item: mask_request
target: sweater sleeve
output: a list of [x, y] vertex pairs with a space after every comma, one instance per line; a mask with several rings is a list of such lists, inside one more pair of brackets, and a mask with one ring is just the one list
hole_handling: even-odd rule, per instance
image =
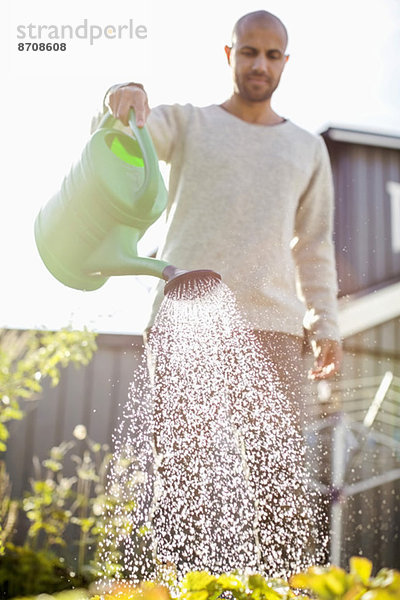
[[184, 135], [188, 120], [188, 113], [189, 105], [182, 106], [178, 104], [172, 105], [159, 105], [152, 109], [148, 118], [147, 125], [151, 136], [159, 159], [164, 161], [169, 164], [176, 153], [181, 153], [183, 145]]
[[332, 175], [328, 152], [323, 139], [319, 135], [314, 169], [308, 185], [300, 199], [296, 215], [295, 226], [295, 235], [292, 249], [297, 271], [297, 280], [298, 294], [305, 303], [307, 310], [303, 324], [310, 337], [316, 339], [326, 338], [339, 340], [340, 336], [338, 324], [337, 303], [337, 278], [333, 240], [332, 236], [333, 226], [334, 198]]

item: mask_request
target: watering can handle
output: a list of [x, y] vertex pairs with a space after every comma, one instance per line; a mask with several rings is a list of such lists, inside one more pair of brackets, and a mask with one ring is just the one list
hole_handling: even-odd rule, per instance
[[[144, 189], [155, 197], [158, 191], [159, 171], [158, 160], [152, 139], [146, 127], [139, 128], [136, 123], [136, 119], [134, 110], [132, 107], [129, 112], [129, 124], [134, 136], [138, 143], [143, 156], [145, 168], [144, 181], [141, 189], [138, 193], [139, 197]], [[98, 128], [112, 128], [117, 119], [108, 111], [102, 118], [99, 124]]]

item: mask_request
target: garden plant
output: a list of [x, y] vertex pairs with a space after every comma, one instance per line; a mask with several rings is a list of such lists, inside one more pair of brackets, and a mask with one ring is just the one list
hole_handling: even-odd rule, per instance
[[372, 573], [372, 563], [364, 557], [351, 557], [349, 571], [334, 566], [311, 567], [305, 572], [292, 576], [288, 582], [280, 579], [266, 579], [258, 574], [243, 574], [237, 573], [214, 575], [204, 572], [189, 572], [182, 581], [169, 587], [163, 581], [147, 581], [135, 586], [128, 583], [117, 582], [106, 593], [93, 595], [85, 589], [63, 592], [54, 596], [42, 595], [34, 600], [51, 600], [52, 598], [60, 600], [216, 600], [220, 598], [230, 598], [236, 600], [305, 600], [311, 598], [318, 600], [398, 600], [400, 596], [400, 572], [383, 568], [373, 578]]
[[[160, 569], [158, 579], [135, 585], [121, 579], [123, 575], [119, 566], [119, 550], [116, 546], [108, 556], [108, 564], [100, 565], [98, 549], [113, 527], [112, 518], [114, 504], [119, 502], [118, 494], [107, 489], [107, 475], [112, 459], [108, 446], [91, 440], [84, 425], [76, 425], [71, 441], [64, 441], [50, 449], [48, 457], [41, 461], [34, 459], [35, 475], [31, 482], [31, 489], [20, 501], [11, 498], [11, 483], [6, 471], [4, 460], [0, 462], [0, 598], [27, 598], [38, 600], [214, 600], [221, 598], [240, 600], [284, 600], [313, 598], [317, 600], [400, 600], [400, 572], [383, 568], [374, 576], [372, 563], [365, 557], [352, 557], [348, 571], [336, 566], [315, 566], [294, 575], [288, 580], [268, 579], [257, 573], [228, 573], [213, 575], [207, 572], [190, 572], [179, 582], [173, 569]], [[88, 363], [96, 350], [95, 335], [87, 331], [77, 332], [66, 329], [58, 332], [28, 332], [0, 331], [0, 451], [6, 451], [10, 422], [24, 417], [28, 402], [39, 398], [46, 377], [54, 386], [59, 382], [61, 369], [71, 363], [78, 365]], [[24, 515], [28, 523], [27, 536], [23, 546], [12, 545], [11, 540], [17, 520]], [[129, 511], [135, 507], [132, 501], [123, 508]]]
[[[0, 452], [5, 453], [9, 436], [9, 426], [13, 421], [23, 419], [29, 407], [33, 407], [35, 401], [39, 401], [46, 379], [53, 387], [59, 383], [62, 369], [71, 364], [78, 366], [88, 364], [97, 348], [96, 343], [96, 334], [87, 330], [75, 331], [70, 328], [65, 328], [55, 332], [33, 330], [23, 331], [0, 329]], [[18, 521], [18, 514], [23, 502], [12, 497], [12, 483], [6, 471], [5, 459], [0, 459], [0, 596], [7, 598], [12, 593], [4, 579], [9, 580], [13, 578], [28, 589], [30, 580], [36, 585], [43, 579], [41, 586], [49, 586], [50, 591], [59, 589], [63, 571], [66, 578], [70, 574], [62, 559], [46, 552], [37, 552], [26, 543], [23, 548], [12, 545], [11, 540]], [[50, 586], [49, 578], [54, 580]]]

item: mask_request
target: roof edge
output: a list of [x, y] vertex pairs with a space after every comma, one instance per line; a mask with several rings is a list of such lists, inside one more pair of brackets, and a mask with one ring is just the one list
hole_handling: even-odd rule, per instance
[[382, 131], [372, 131], [347, 128], [331, 125], [319, 133], [325, 139], [334, 142], [349, 143], [393, 149], [400, 149], [400, 134], [396, 134]]
[[346, 338], [369, 329], [396, 318], [400, 317], [400, 282], [396, 283], [357, 298], [345, 297], [339, 300], [339, 327], [342, 338]]

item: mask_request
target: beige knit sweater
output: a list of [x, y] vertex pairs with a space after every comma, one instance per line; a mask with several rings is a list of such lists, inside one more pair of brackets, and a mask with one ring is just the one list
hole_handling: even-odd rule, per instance
[[[302, 336], [306, 328], [310, 337], [340, 339], [337, 318], [337, 282], [332, 235], [333, 211], [333, 186], [329, 158], [323, 139], [297, 126], [289, 120], [274, 126], [252, 124], [239, 119], [217, 105], [202, 107], [174, 104], [152, 108], [147, 124], [160, 159], [170, 164], [169, 196], [166, 237], [156, 256], [182, 269], [213, 269], [222, 275], [223, 280], [234, 292], [243, 312], [254, 328]], [[148, 326], [152, 325], [163, 297], [164, 281], [159, 281]], [[100, 115], [92, 121], [92, 130], [97, 126]], [[127, 134], [131, 130], [120, 125]]]
[[[281, 124], [269, 126], [248, 123], [236, 117], [216, 104], [201, 108], [189, 105], [157, 106], [151, 111], [148, 124], [159, 158], [171, 164], [166, 237], [157, 256], [182, 269], [212, 269], [220, 273], [224, 281], [235, 293], [240, 307], [254, 328], [284, 332], [302, 336], [305, 326], [313, 337], [339, 339], [337, 320], [337, 285], [332, 238], [333, 192], [331, 170], [327, 150], [321, 137], [313, 135], [287, 120]], [[158, 284], [149, 327], [153, 322], [163, 296], [164, 282]]]

